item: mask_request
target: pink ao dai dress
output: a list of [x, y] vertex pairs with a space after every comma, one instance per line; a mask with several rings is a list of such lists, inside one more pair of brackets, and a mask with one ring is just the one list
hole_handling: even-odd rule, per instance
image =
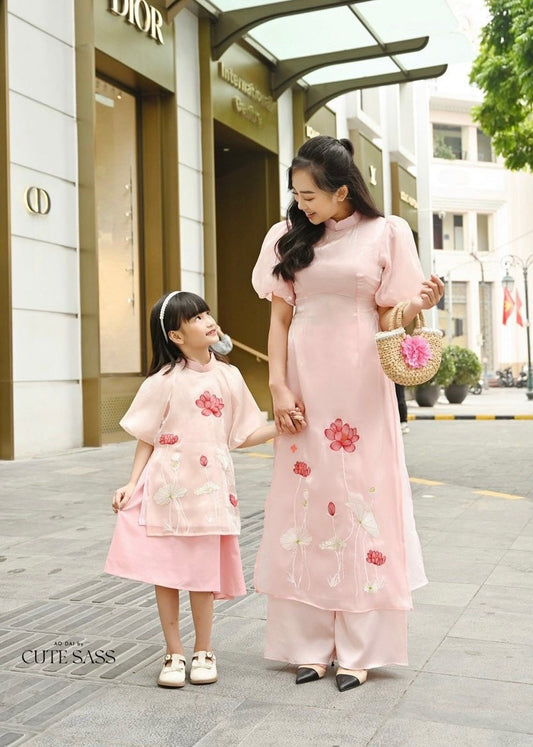
[[145, 380], [120, 425], [135, 438], [153, 445], [154, 449], [130, 500], [118, 514], [114, 533], [105, 566], [106, 573], [165, 587], [193, 591], [212, 591], [216, 598], [229, 598], [246, 594], [239, 548], [240, 519], [233, 464], [229, 450], [240, 446], [265, 420], [236, 367], [218, 361], [212, 355], [208, 364], [202, 365], [193, 361], [177, 364], [170, 372], [165, 368]]
[[315, 260], [297, 274], [293, 284], [271, 274], [278, 261], [275, 245], [287, 229], [285, 221], [272, 226], [265, 239], [251, 280], [260, 298], [278, 296], [295, 307], [289, 331], [287, 357], [287, 385], [304, 403], [308, 428], [297, 434], [276, 438], [273, 478], [266, 505], [264, 534], [257, 559], [255, 577], [256, 589], [269, 595], [266, 657], [294, 663], [325, 663], [336, 653], [340, 665], [354, 669], [406, 663], [406, 611], [412, 609], [411, 590], [426, 583], [406, 467], [394, 385], [381, 370], [374, 335], [379, 330], [378, 307], [391, 307], [417, 293], [424, 278], [409, 225], [399, 217], [368, 219], [357, 213], [338, 222], [328, 219], [324, 236], [315, 246]]

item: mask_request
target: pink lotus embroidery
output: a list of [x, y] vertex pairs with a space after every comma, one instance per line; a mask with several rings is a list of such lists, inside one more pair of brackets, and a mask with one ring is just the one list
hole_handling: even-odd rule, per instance
[[298, 461], [294, 464], [293, 471], [294, 473], [303, 477], [308, 477], [311, 471], [310, 467], [306, 463], [302, 461]]
[[333, 517], [335, 515], [336, 511], [336, 507], [334, 503], [333, 502], [329, 502], [328, 505], [328, 511], [329, 515]]
[[384, 564], [386, 560], [386, 556], [380, 552], [375, 550], [369, 550], [366, 557], [366, 561], [371, 564], [379, 566]]
[[200, 462], [201, 466], [206, 467], [208, 464], [208, 460], [206, 456], [202, 455], [200, 458]]
[[235, 495], [231, 494], [229, 496], [230, 503], [235, 507], [238, 505], [238, 501]]
[[202, 409], [202, 415], [207, 416], [212, 414], [216, 417], [221, 417], [222, 412], [221, 412], [224, 406], [222, 399], [214, 395], [207, 391], [205, 391], [196, 401], [196, 405]]
[[179, 437], [177, 435], [173, 434], [162, 434], [159, 439], [159, 443], [163, 445], [172, 445], [178, 442], [179, 441]]
[[352, 428], [348, 423], [343, 423], [341, 419], [337, 418], [324, 432], [327, 439], [331, 440], [330, 448], [335, 451], [343, 449], [347, 452], [354, 452], [356, 448], [355, 444], [360, 438], [356, 428]]
[[420, 335], [412, 336], [408, 334], [401, 344], [401, 352], [407, 366], [414, 369], [423, 368], [432, 357], [432, 353], [428, 341]]

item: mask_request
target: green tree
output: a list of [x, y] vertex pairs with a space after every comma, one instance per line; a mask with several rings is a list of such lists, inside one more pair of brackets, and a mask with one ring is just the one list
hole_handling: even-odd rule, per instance
[[470, 81], [478, 86], [484, 94], [483, 103], [474, 109], [474, 115], [484, 132], [492, 138], [494, 150], [504, 157], [506, 168], [513, 170], [528, 168], [533, 170], [533, 0], [485, 0], [492, 18], [482, 30], [480, 50], [471, 70]]

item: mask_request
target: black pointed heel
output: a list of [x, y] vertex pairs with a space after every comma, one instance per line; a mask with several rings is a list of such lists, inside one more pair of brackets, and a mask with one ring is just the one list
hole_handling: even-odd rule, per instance
[[312, 667], [301, 666], [297, 670], [295, 682], [297, 684], [304, 684], [318, 680], [324, 677], [325, 672], [320, 673]]

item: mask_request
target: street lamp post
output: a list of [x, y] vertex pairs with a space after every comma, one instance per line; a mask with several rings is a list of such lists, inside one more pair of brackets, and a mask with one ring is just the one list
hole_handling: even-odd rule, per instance
[[502, 258], [506, 268], [506, 273], [502, 281], [503, 286], [512, 292], [514, 285], [514, 279], [509, 272], [509, 268], [513, 266], [521, 267], [523, 273], [526, 317], [525, 325], [527, 340], [527, 364], [528, 368], [527, 383], [527, 391], [526, 393], [528, 400], [533, 400], [533, 371], [531, 353], [530, 324], [529, 304], [528, 281], [528, 272], [529, 268], [533, 263], [533, 254], [524, 259], [516, 255], [511, 254]]

